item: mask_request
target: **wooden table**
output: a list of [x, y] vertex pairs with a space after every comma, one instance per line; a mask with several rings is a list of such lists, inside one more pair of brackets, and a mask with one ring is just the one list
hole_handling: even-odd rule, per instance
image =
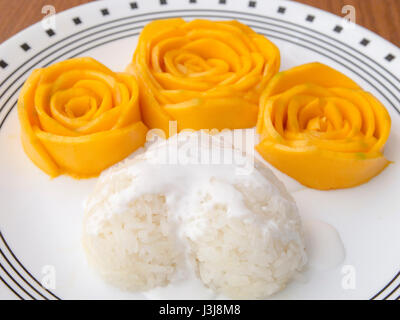
[[[311, 5], [333, 13], [343, 17], [342, 11], [343, 5], [353, 5], [356, 10], [356, 23], [357, 23], [375, 32], [400, 47], [400, 0], [293, 0], [303, 3]], [[57, 12], [85, 3], [92, 1], [89, 0], [11, 0], [0, 0], [0, 42], [2, 42], [30, 25], [42, 19], [43, 15], [41, 11], [43, 6], [51, 4], [55, 7]], [[268, 1], [266, 0], [257, 0], [260, 1]]]

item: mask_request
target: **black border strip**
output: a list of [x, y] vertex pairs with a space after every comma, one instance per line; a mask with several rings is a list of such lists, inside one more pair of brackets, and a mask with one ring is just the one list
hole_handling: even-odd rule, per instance
[[[76, 54], [77, 55], [78, 55], [83, 52], [87, 51], [99, 46], [124, 38], [130, 37], [134, 35], [130, 34], [131, 35], [126, 35], [118, 38], [116, 39], [110, 39], [110, 40], [97, 45], [86, 49], [81, 52]], [[11, 111], [14, 107], [16, 103], [8, 110], [8, 111], [6, 115], [0, 125], [0, 128], [5, 121], [7, 117]], [[382, 293], [397, 277], [399, 274], [393, 279], [392, 278], [392, 282], [390, 283], [376, 295], [373, 298], [373, 299], [378, 295]], [[23, 266], [23, 268], [39, 285], [39, 282], [34, 278], [32, 276]], [[308, 49], [318, 53], [321, 53], [311, 48], [303, 46]], [[270, 30], [274, 32], [280, 32], [275, 30], [263, 28], [263, 29]], [[63, 54], [64, 55], [76, 49], [72, 49]], [[288, 40], [283, 38], [280, 38], [281, 40], [291, 42], [291, 41]], [[396, 289], [392, 291], [389, 295], [391, 295], [397, 290], [397, 286]], [[203, 11], [221, 11], [219, 10], [202, 10]], [[382, 67], [383, 66], [378, 65], [382, 68], [390, 74], [391, 73]], [[296, 45], [298, 45], [302, 46], [300, 44], [296, 42], [292, 42]], [[269, 37], [278, 38], [279, 40], [279, 38], [275, 36], [269, 35]], [[331, 57], [327, 56], [324, 54], [327, 58], [332, 59]], [[346, 66], [341, 63], [339, 63], [343, 66], [347, 68], [347, 66]], [[17, 258], [13, 255], [16, 260], [20, 263]], [[317, 45], [321, 48], [326, 49], [324, 47]], [[223, 16], [223, 18], [231, 18], [229, 17]], [[291, 37], [293, 37], [292, 35], [286, 34], [287, 35]], [[90, 41], [92, 42], [97, 40], [99, 39], [94, 39], [96, 40]], [[46, 58], [48, 57], [46, 55], [46, 57], [41, 60], [41, 61]], [[192, 10], [184, 10], [187, 11], [194, 11]], [[318, 39], [319, 40], [325, 42], [324, 40]], [[364, 61], [360, 61], [362, 62], [367, 65]], [[260, 23], [266, 24], [267, 23], [263, 22]], [[128, 31], [126, 30], [122, 31], [119, 32], [121, 32]], [[38, 63], [40, 62], [39, 60], [34, 66]], [[28, 69], [24, 74], [29, 71]], [[195, 15], [196, 18], [199, 15]], [[279, 26], [283, 28], [285, 27], [283, 26]], [[98, 33], [102, 31], [99, 31], [95, 33]], [[387, 90], [388, 90], [386, 86], [384, 86]], [[97, 26], [93, 26], [92, 28], [96, 27]], [[90, 43], [89, 41], [88, 43], [84, 43], [86, 44]], [[21, 65], [19, 68], [23, 67]], [[9, 77], [13, 76], [11, 74]], [[373, 87], [376, 89], [375, 85]], [[384, 97], [388, 100], [386, 96]], [[200, 10], [196, 10], [196, 11], [200, 11]], [[238, 14], [242, 14], [244, 13], [240, 13]], [[121, 26], [117, 26], [115, 27], [119, 27]], [[258, 27], [256, 28], [260, 28], [262, 27]], [[103, 30], [103, 32], [105, 31], [107, 30]], [[18, 69], [14, 71], [14, 72], [18, 70]], [[233, 12], [236, 13], [237, 15], [237, 12]], [[51, 45], [49, 48], [52, 47]], [[345, 60], [349, 61], [348, 59]], [[394, 78], [398, 79], [395, 77], [394, 77]], [[247, 14], [250, 15], [252, 14]], [[187, 17], [189, 16], [184, 16]], [[251, 19], [246, 19], [249, 20]], [[309, 36], [311, 35], [306, 35]], [[25, 64], [27, 63], [26, 61]]]

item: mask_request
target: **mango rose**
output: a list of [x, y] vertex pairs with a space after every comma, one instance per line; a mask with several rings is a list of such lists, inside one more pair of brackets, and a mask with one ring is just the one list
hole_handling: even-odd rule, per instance
[[144, 122], [149, 128], [159, 128], [168, 134], [168, 124], [170, 120], [177, 120], [178, 130], [186, 128], [201, 129], [247, 128], [255, 126], [257, 118], [259, 97], [269, 80], [280, 68], [280, 54], [278, 48], [263, 36], [256, 33], [248, 27], [236, 21], [222, 21], [194, 20], [188, 23], [181, 19], [167, 19], [150, 22], [142, 31], [132, 62], [126, 69], [137, 77], [140, 89], [141, 108]]
[[274, 166], [306, 186], [322, 190], [353, 187], [366, 182], [381, 172], [390, 163], [381, 153], [389, 136], [391, 121], [389, 114], [383, 105], [371, 94], [362, 90], [356, 83], [341, 73], [325, 65], [318, 63], [310, 63], [279, 73], [273, 78], [261, 97], [257, 129], [261, 139], [256, 148], [263, 157]]
[[138, 102], [138, 86], [133, 76], [122, 73], [114, 73], [103, 65], [91, 58], [77, 58], [54, 64], [47, 68], [35, 70], [26, 81], [21, 91], [18, 102], [18, 112], [21, 128], [21, 137], [23, 148], [28, 156], [39, 168], [52, 177], [64, 173], [80, 178], [98, 175], [102, 170], [126, 157], [145, 142], [147, 127], [142, 123]]

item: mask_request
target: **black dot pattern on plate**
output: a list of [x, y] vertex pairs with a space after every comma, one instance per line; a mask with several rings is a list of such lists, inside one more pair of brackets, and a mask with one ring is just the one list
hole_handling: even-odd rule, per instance
[[109, 10], [106, 8], [102, 9], [101, 8], [101, 12], [103, 16], [105, 16], [109, 15]]
[[366, 46], [370, 43], [370, 40], [369, 40], [365, 38], [363, 38], [360, 43], [361, 45]]
[[386, 60], [390, 62], [395, 59], [395, 56], [392, 54], [388, 54], [385, 58]]
[[45, 31], [47, 32], [45, 33], [47, 33], [49, 37], [51, 37], [55, 35], [55, 33], [53, 29], [49, 29]]
[[137, 9], [138, 7], [138, 6], [137, 2], [131, 2], [130, 4], [130, 8], [133, 9]]
[[219, 4], [226, 4], [226, 0], [219, 0]]
[[26, 43], [25, 43], [20, 46], [24, 51], [27, 51], [31, 49], [31, 47]]
[[0, 67], [3, 69], [5, 69], [8, 65], [4, 60], [0, 60]]
[[167, 5], [167, 0], [160, 0], [160, 5]]
[[315, 16], [313, 15], [308, 15], [307, 14], [306, 21], [311, 22], [313, 22], [315, 18]]
[[257, 1], [249, 1], [248, 6], [254, 8], [255, 8], [257, 3], [255, 2]]
[[285, 13], [286, 9], [286, 7], [279, 7], [277, 11], [278, 13], [283, 14]]
[[341, 33], [341, 32], [343, 29], [343, 27], [338, 25], [336, 25], [333, 30], [337, 33]]
[[74, 19], [73, 17], [73, 21], [75, 25], [78, 25], [82, 23], [81, 19], [79, 17], [75, 17]]
[[189, 0], [189, 3], [193, 3], [192, 4], [196, 3], [196, 0]]

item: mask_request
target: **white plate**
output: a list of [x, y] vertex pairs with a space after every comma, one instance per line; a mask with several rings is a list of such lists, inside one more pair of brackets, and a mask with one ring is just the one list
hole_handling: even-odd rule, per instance
[[[367, 30], [357, 26], [348, 29], [337, 16], [297, 3], [273, 0], [266, 1], [200, 0], [161, 1], [157, 0], [115, 1], [97, 1], [57, 14], [52, 31], [38, 23], [32, 26], [0, 45], [0, 242], [0, 298], [42, 299], [141, 298], [139, 294], [125, 293], [107, 286], [89, 270], [80, 243], [82, 212], [82, 202], [97, 180], [76, 180], [64, 176], [51, 180], [31, 163], [21, 148], [17, 115], [15, 106], [20, 88], [32, 69], [77, 56], [92, 56], [116, 71], [123, 70], [130, 60], [142, 27], [151, 20], [178, 16], [188, 19], [199, 17], [210, 19], [237, 19], [266, 35], [280, 47], [282, 56], [282, 70], [307, 62], [318, 61], [325, 63], [345, 73], [375, 95], [385, 104], [392, 118], [392, 131], [385, 151], [388, 158], [396, 162], [369, 183], [352, 189], [324, 192], [307, 189], [281, 174], [303, 213], [329, 223], [338, 230], [346, 251], [345, 261], [337, 267], [317, 272], [305, 272], [306, 280], [294, 283], [274, 298], [305, 299], [315, 298], [322, 299], [396, 299], [400, 298], [400, 169], [398, 164], [400, 160], [399, 144], [400, 138], [400, 49]], [[40, 284], [54, 273], [56, 281], [54, 289], [45, 290]], [[351, 270], [355, 286], [343, 286], [343, 282]]]

